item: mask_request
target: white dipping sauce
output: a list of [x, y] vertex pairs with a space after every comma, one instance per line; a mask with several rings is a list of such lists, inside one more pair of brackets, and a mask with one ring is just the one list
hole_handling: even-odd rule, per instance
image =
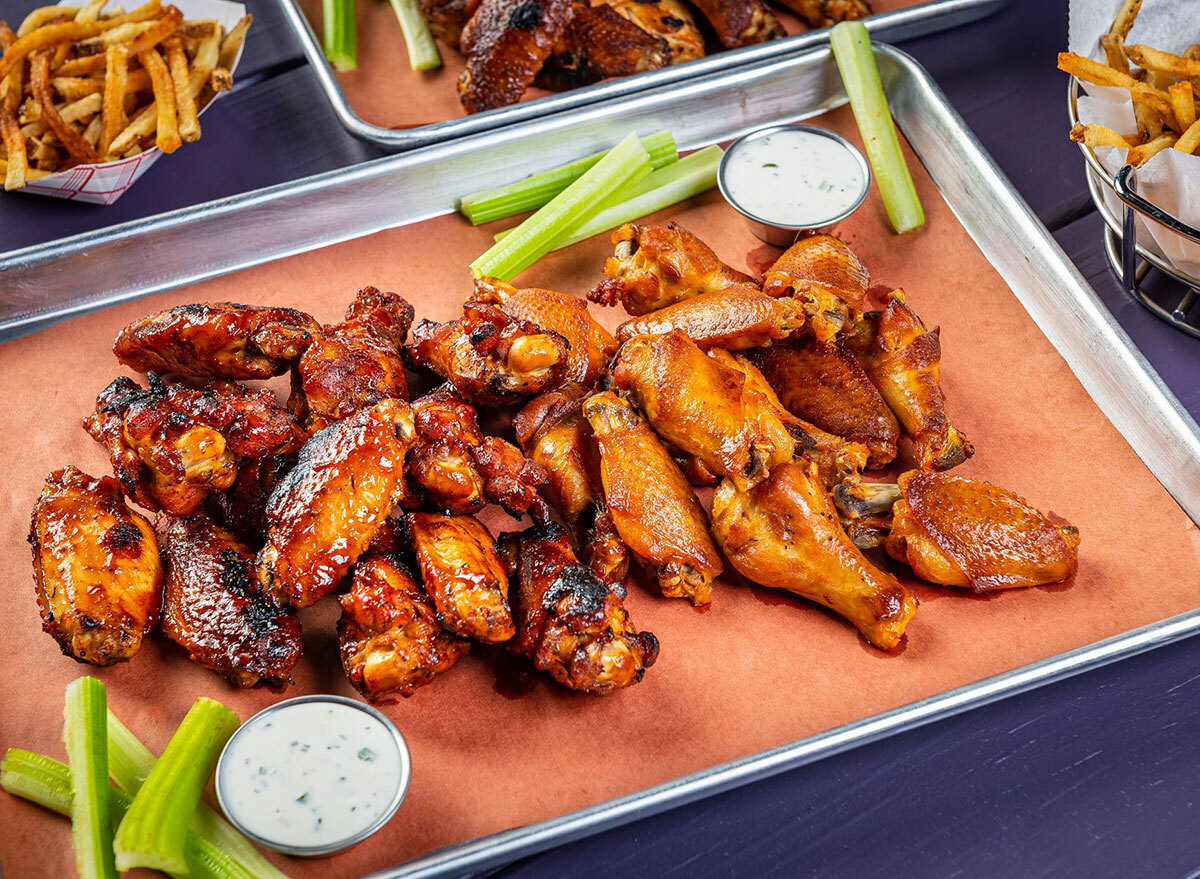
[[235, 733], [221, 759], [218, 780], [221, 804], [235, 824], [262, 840], [288, 848], [316, 849], [353, 841], [383, 817], [394, 803], [398, 787], [407, 780], [400, 749], [392, 731], [372, 715], [349, 705], [324, 700], [290, 704], [254, 717]]
[[864, 175], [858, 159], [851, 151], [834, 139], [802, 130], [783, 129], [736, 144], [726, 160], [724, 182], [729, 196], [747, 212], [768, 223], [791, 227], [817, 226], [841, 216], [858, 201], [865, 187]]

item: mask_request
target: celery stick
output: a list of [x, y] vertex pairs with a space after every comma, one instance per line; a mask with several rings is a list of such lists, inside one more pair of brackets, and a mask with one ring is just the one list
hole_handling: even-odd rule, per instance
[[907, 232], [924, 225], [924, 214], [891, 117], [866, 28], [860, 21], [847, 21], [835, 25], [830, 32], [831, 46], [891, 224], [897, 233]]
[[647, 176], [651, 172], [650, 157], [635, 134], [631, 133], [598, 162], [547, 204], [518, 226], [512, 235], [497, 243], [470, 265], [475, 277], [494, 277], [507, 281], [515, 277], [569, 236], [575, 227], [582, 224], [609, 195]]
[[420, 71], [436, 69], [442, 67], [442, 60], [427, 23], [418, 6], [416, 0], [391, 0], [392, 7], [403, 34], [410, 63], [411, 69]]
[[337, 71], [348, 71], [356, 69], [357, 59], [357, 45], [355, 0], [322, 0], [323, 20], [323, 45], [325, 57]]
[[70, 813], [77, 871], [80, 879], [118, 879], [114, 859], [112, 823], [110, 819], [106, 719], [106, 688], [100, 680], [85, 676], [70, 682], [65, 693], [63, 737], [70, 765], [72, 784]]
[[204, 786], [212, 773], [221, 750], [240, 723], [234, 712], [217, 702], [203, 697], [195, 702], [146, 778], [119, 826], [113, 843], [117, 866], [122, 870], [145, 867], [167, 871], [186, 872], [185, 845], [189, 821], [196, 809]]
[[[512, 184], [467, 195], [460, 200], [460, 211], [475, 225], [542, 207], [606, 155], [607, 150], [563, 166], [537, 174]], [[652, 167], [658, 169], [675, 162], [678, 157], [673, 137], [668, 130], [641, 137], [642, 145], [650, 155]]]

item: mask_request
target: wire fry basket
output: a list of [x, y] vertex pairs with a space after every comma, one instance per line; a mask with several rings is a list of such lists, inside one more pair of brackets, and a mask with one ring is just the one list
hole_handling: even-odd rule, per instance
[[[1137, 167], [1125, 164], [1114, 177], [1105, 169], [1089, 147], [1080, 142], [1079, 147], [1085, 159], [1086, 178], [1091, 197], [1104, 223], [1104, 245], [1110, 266], [1128, 293], [1153, 314], [1183, 332], [1200, 339], [1200, 307], [1195, 307], [1200, 295], [1200, 279], [1181, 270], [1155, 251], [1140, 244], [1137, 239], [1137, 219], [1164, 227], [1188, 241], [1200, 244], [1200, 230], [1165, 212], [1137, 193], [1136, 181]], [[1068, 107], [1071, 126], [1079, 121], [1077, 103], [1080, 82], [1072, 76], [1068, 86]], [[1115, 214], [1104, 197], [1106, 191], [1114, 195], [1123, 204], [1119, 215]], [[1148, 280], [1151, 270], [1176, 283], [1156, 284], [1150, 290]]]

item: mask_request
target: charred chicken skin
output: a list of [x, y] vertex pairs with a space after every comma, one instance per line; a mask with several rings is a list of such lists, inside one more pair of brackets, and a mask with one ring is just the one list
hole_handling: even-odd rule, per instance
[[567, 339], [555, 332], [544, 330], [531, 322], [511, 317], [493, 306], [476, 302], [468, 302], [463, 305], [464, 317], [442, 324], [422, 320], [414, 329], [411, 340], [402, 351], [409, 368], [431, 371], [448, 381], [463, 399], [475, 405], [502, 406], [560, 385], [567, 374], [569, 350]]
[[765, 346], [796, 333], [804, 326], [806, 318], [804, 306], [799, 301], [789, 298], [771, 298], [754, 285], [734, 285], [723, 290], [699, 295], [625, 322], [617, 328], [616, 339], [623, 342], [636, 336], [661, 335], [676, 330], [681, 331], [702, 348], [720, 347], [729, 350], [741, 350]]
[[587, 398], [583, 411], [592, 428], [601, 456], [601, 476], [606, 502], [621, 540], [653, 570], [660, 589], [667, 597], [687, 597], [698, 606], [711, 601], [711, 581], [723, 571], [722, 561], [709, 533], [705, 512], [688, 482], [648, 424], [624, 401], [609, 391]]
[[903, 290], [892, 291], [884, 311], [869, 316], [847, 337], [847, 343], [913, 443], [918, 466], [924, 469], [948, 470], [963, 462], [974, 453], [973, 445], [951, 424], [946, 414], [944, 397], [940, 385], [940, 363], [941, 355], [939, 329], [928, 331], [919, 317], [906, 305]]
[[895, 416], [856, 359], [842, 348], [808, 338], [794, 339], [749, 353], [749, 359], [761, 372], [789, 412], [832, 434], [865, 445], [870, 451], [868, 466], [873, 469], [885, 466], [896, 457], [900, 428]]
[[465, 110], [470, 113], [506, 106], [518, 101], [552, 53], [567, 29], [572, 13], [572, 0], [482, 0], [462, 31], [461, 47], [467, 58], [467, 67], [458, 80], [459, 97]]
[[128, 497], [145, 508], [185, 517], [197, 511], [208, 495], [228, 489], [235, 482], [239, 460], [267, 457], [292, 450], [298, 440], [294, 422], [269, 391], [252, 391], [232, 381], [211, 381], [200, 390], [164, 382], [154, 373], [149, 373], [146, 390], [128, 377], [118, 377], [97, 397], [96, 412], [83, 421], [87, 432], [107, 449], [116, 475]]
[[162, 593], [163, 574], [155, 534], [149, 522], [126, 506], [119, 483], [110, 477], [94, 478], [72, 466], [51, 473], [33, 510], [28, 539], [32, 548], [36, 592], [44, 630], [57, 641], [64, 655], [101, 667], [130, 659], [158, 622]]
[[408, 387], [399, 348], [405, 341], [414, 313], [413, 307], [398, 295], [367, 287], [359, 291], [343, 323], [323, 328], [301, 357], [293, 376], [293, 388], [289, 407], [311, 435], [335, 422], [388, 398], [408, 399]]
[[269, 500], [266, 515], [268, 526], [267, 541], [257, 556], [259, 581], [265, 594], [279, 604], [294, 607], [308, 607], [335, 589], [385, 520], [404, 492], [404, 456], [414, 440], [413, 410], [406, 402], [388, 399], [320, 432], [303, 446], [297, 464], [276, 487]]
[[916, 597], [893, 577], [873, 566], [840, 528], [836, 511], [812, 462], [792, 462], [773, 469], [768, 477], [748, 492], [741, 492], [727, 479], [715, 492], [713, 502], [713, 531], [729, 563], [745, 577], [758, 584], [787, 590], [824, 605], [853, 623], [872, 645], [887, 650], [896, 648], [917, 607]]
[[516, 541], [516, 561], [511, 594], [516, 617], [516, 636], [509, 649], [531, 659], [535, 666], [569, 689], [603, 695], [639, 682], [658, 656], [659, 644], [653, 633], [637, 631], [619, 595], [612, 593], [590, 568], [578, 563], [562, 527], [551, 522], [508, 537]]
[[828, 27], [842, 21], [857, 20], [872, 14], [871, 6], [864, 0], [780, 0], [781, 4], [798, 15], [812, 28]]
[[519, 289], [496, 279], [476, 280], [472, 300], [492, 305], [510, 317], [559, 334], [568, 343], [567, 366], [562, 380], [590, 388], [606, 367], [617, 346], [615, 338], [591, 316], [585, 302], [578, 298], [553, 291], [536, 288]]
[[177, 373], [191, 378], [264, 379], [283, 374], [297, 361], [320, 329], [316, 320], [305, 313], [287, 308], [245, 305], [227, 302], [183, 305], [145, 317], [122, 330], [114, 345], [114, 353], [122, 363], [140, 372]]
[[301, 628], [294, 614], [267, 600], [259, 591], [255, 576], [253, 552], [232, 533], [218, 526], [201, 513], [187, 518], [168, 518], [161, 534], [166, 576], [162, 616], [162, 632], [185, 649], [194, 662], [217, 673], [241, 687], [251, 687], [261, 682], [277, 685], [285, 684], [302, 651]]
[[615, 305], [618, 301], [630, 315], [644, 315], [694, 296], [721, 291], [736, 285], [756, 285], [751, 277], [724, 264], [704, 242], [674, 222], [664, 226], [641, 226], [626, 224], [612, 233], [615, 255], [607, 259], [604, 269], [606, 279], [587, 295], [590, 300], [602, 305]]
[[453, 636], [438, 623], [433, 606], [425, 592], [394, 554], [370, 553], [356, 562], [350, 591], [339, 597], [342, 612], [338, 625], [341, 661], [348, 680], [371, 701], [392, 694], [409, 697], [439, 674], [451, 668], [469, 649], [469, 642]]
[[737, 48], [756, 44], [787, 36], [783, 27], [763, 0], [693, 0], [694, 5], [708, 21], [721, 44], [727, 48]]
[[804, 305], [813, 337], [822, 342], [832, 342], [844, 328], [850, 325], [861, 316], [870, 279], [869, 274], [853, 252], [842, 240], [829, 235], [817, 235], [799, 240], [784, 252], [764, 276], [763, 291], [771, 297], [793, 297]]
[[455, 635], [488, 643], [502, 643], [511, 639], [515, 632], [513, 618], [506, 596], [507, 572], [491, 533], [472, 516], [445, 516], [427, 513], [414, 513], [407, 517], [406, 522], [424, 586], [433, 602], [441, 625]]
[[893, 506], [893, 526], [885, 547], [891, 556], [910, 565], [918, 576], [930, 582], [971, 589], [976, 592], [1047, 584], [1065, 580], [1076, 571], [1079, 534], [1074, 526], [1056, 524], [1014, 493], [983, 481], [949, 474], [911, 471], [899, 477], [900, 498]]

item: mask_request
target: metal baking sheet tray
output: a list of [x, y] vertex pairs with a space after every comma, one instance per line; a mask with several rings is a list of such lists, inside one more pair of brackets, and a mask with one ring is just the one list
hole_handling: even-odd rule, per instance
[[[348, 133], [392, 151], [406, 150], [578, 108], [599, 101], [622, 99], [654, 87], [664, 86], [766, 60], [779, 58], [823, 44], [827, 38], [828, 28], [812, 29], [770, 42], [740, 49], [719, 51], [689, 63], [611, 80], [468, 116], [460, 116], [413, 127], [386, 127], [366, 121], [351, 105], [331, 66], [327, 63], [315, 33], [296, 0], [279, 0], [286, 22], [292, 27], [327, 99]], [[874, 14], [864, 20], [874, 39], [895, 42], [952, 28], [985, 16], [1001, 8], [1008, 0], [930, 0], [917, 4]], [[396, 83], [397, 89], [432, 88], [453, 89], [453, 83], [425, 83], [417, 81]], [[405, 68], [392, 74], [402, 77], [411, 73]], [[455, 51], [438, 44], [443, 53]]]

